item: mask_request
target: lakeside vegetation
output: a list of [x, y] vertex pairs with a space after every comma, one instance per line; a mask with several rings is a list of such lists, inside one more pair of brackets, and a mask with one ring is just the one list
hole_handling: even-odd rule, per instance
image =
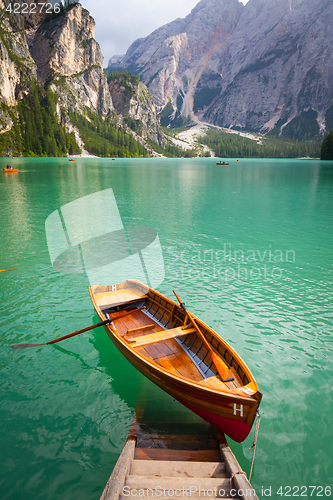
[[312, 142], [302, 142], [287, 140], [283, 138], [265, 137], [261, 139], [262, 144], [248, 138], [216, 129], [209, 129], [204, 135], [199, 138], [200, 142], [206, 145], [214, 151], [217, 157], [236, 158], [236, 157], [283, 158], [311, 157], [320, 158], [320, 141]]
[[[101, 116], [88, 110], [84, 115], [59, 108], [58, 97], [49, 88], [45, 88], [32, 81], [30, 85], [29, 94], [21, 100], [16, 108], [11, 108], [3, 103], [0, 106], [0, 121], [2, 113], [10, 116], [12, 125], [10, 130], [0, 134], [0, 155], [55, 157], [80, 154], [81, 150], [76, 141], [74, 132], [68, 133], [66, 126], [69, 120], [77, 128], [88, 152], [99, 157], [148, 157], [150, 149], [166, 157], [181, 157], [208, 156], [198, 144], [196, 148], [185, 150], [171, 142], [178, 133], [189, 128], [181, 124], [181, 128], [163, 127], [167, 138], [165, 147], [146, 139], [146, 147], [136, 140], [130, 132], [132, 130], [140, 137], [142, 133], [142, 121], [124, 117], [124, 127], [119, 126], [115, 112], [105, 119]], [[304, 122], [304, 116], [303, 121], [295, 120], [289, 130], [285, 127], [285, 134], [279, 137], [275, 131], [260, 139], [261, 143], [238, 135], [212, 128], [208, 130], [198, 139], [199, 143], [204, 144], [214, 151], [217, 157], [234, 158], [238, 157], [281, 158], [314, 157], [324, 159], [333, 159], [333, 132], [327, 135], [322, 143], [321, 139], [304, 141], [297, 140], [302, 136], [300, 131]], [[139, 76], [126, 72], [122, 73], [116, 72], [108, 76], [109, 82], [113, 79], [121, 81], [123, 86], [128, 81], [128, 92], [133, 91], [132, 85], [139, 82]], [[306, 119], [308, 125], [304, 133], [310, 138], [313, 133], [313, 113], [307, 112]], [[164, 114], [168, 115], [171, 109], [166, 109]], [[162, 112], [161, 121], [166, 117]]]
[[70, 112], [69, 117], [72, 123], [78, 128], [82, 139], [88, 152], [97, 156], [108, 157], [144, 157], [148, 156], [147, 150], [143, 145], [136, 141], [132, 135], [128, 133], [121, 127], [117, 127], [115, 117], [110, 117], [103, 120], [101, 116], [91, 112], [87, 112], [85, 117], [75, 112]]
[[[76, 141], [74, 132], [67, 133], [66, 126], [69, 122], [77, 128], [86, 150], [93, 155], [103, 157], [149, 157], [149, 148], [166, 157], [194, 156], [194, 152], [187, 152], [176, 146], [168, 139], [165, 148], [151, 141], [146, 141], [147, 147], [138, 142], [130, 132], [135, 132], [138, 136], [142, 135], [142, 121], [124, 117], [124, 127], [120, 126], [116, 114], [112, 112], [109, 117], [105, 118], [89, 110], [83, 115], [75, 111], [68, 111], [59, 107], [59, 98], [48, 86], [43, 87], [31, 80], [29, 92], [18, 104], [16, 108], [11, 108], [4, 103], [0, 104], [0, 118], [3, 128], [12, 127], [8, 131], [0, 134], [0, 156], [21, 156], [62, 157], [79, 154], [82, 152]], [[140, 81], [140, 77], [127, 72], [115, 72], [108, 76], [109, 81], [116, 80], [126, 87], [130, 98], [133, 91], [133, 85]], [[11, 123], [7, 120], [7, 124], [2, 119], [2, 115], [10, 116]]]
[[188, 158], [196, 156], [196, 155], [195, 151], [191, 149], [185, 150], [179, 147], [174, 144], [169, 140], [167, 140], [167, 146], [163, 147], [158, 144], [154, 142], [149, 140], [148, 142], [152, 149], [158, 153], [168, 158], [178, 158], [180, 157], [185, 158], [183, 157]]
[[[0, 134], [0, 146], [1, 154], [11, 154], [15, 156], [27, 156], [56, 157], [71, 155], [76, 154], [80, 154], [81, 150], [77, 144], [73, 133], [66, 132], [64, 111], [60, 111], [60, 117], [58, 116], [56, 107], [58, 99], [56, 95], [49, 89], [45, 89], [32, 81], [29, 94], [19, 102], [16, 111], [11, 110], [10, 112], [13, 125], [10, 131]], [[3, 103], [2, 108], [7, 107]]]
[[[86, 149], [92, 154], [99, 156], [136, 157], [147, 156], [147, 150], [122, 128], [117, 126], [115, 116], [104, 120], [100, 115], [88, 111], [84, 117], [75, 112], [69, 112], [67, 118], [65, 109], [60, 110], [60, 117], [57, 111], [58, 97], [49, 89], [45, 89], [32, 81], [29, 94], [19, 102], [16, 111], [11, 110], [11, 119], [13, 123], [10, 131], [0, 134], [0, 154], [18, 156], [63, 157], [69, 155], [81, 154], [81, 150], [76, 141], [74, 132], [66, 132], [66, 122], [69, 118], [72, 124], [78, 128]], [[2, 109], [9, 107], [2, 104]]]
[[324, 139], [321, 149], [321, 154], [320, 156], [321, 160], [333, 160], [333, 131], [331, 131]]

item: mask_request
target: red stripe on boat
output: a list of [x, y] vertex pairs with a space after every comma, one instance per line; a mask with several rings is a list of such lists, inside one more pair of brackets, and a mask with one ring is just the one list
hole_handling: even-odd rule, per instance
[[201, 409], [199, 409], [191, 405], [185, 404], [182, 400], [178, 399], [180, 403], [195, 413], [203, 419], [208, 422], [231, 438], [235, 441], [239, 443], [246, 439], [251, 429], [251, 427], [245, 423], [240, 421], [216, 415]]

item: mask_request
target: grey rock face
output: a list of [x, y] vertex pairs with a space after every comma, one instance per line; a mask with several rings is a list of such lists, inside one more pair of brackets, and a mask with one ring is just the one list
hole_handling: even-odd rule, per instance
[[145, 85], [140, 81], [133, 81], [127, 80], [126, 85], [123, 85], [120, 79], [115, 78], [110, 81], [109, 86], [110, 91], [115, 110], [117, 114], [123, 120], [127, 117], [138, 122], [138, 140], [148, 138], [163, 146], [165, 141], [156, 109], [155, 101]]
[[[21, 27], [20, 25], [24, 23], [24, 18], [19, 15], [11, 14], [4, 10], [11, 3], [7, 0], [4, 2], [0, 0], [0, 8], [3, 9], [3, 14], [0, 19], [0, 28], [1, 32], [0, 45], [0, 101], [9, 106], [15, 106], [23, 94], [30, 77], [36, 77], [36, 65], [30, 54], [27, 44], [24, 32], [20, 31]], [[0, 128], [8, 129], [8, 122], [4, 123], [0, 122]]]
[[308, 0], [250, 0], [247, 5], [237, 27], [223, 50], [223, 56], [219, 53], [215, 53], [215, 63], [221, 62], [218, 69], [222, 77], [222, 92], [207, 111], [205, 116], [214, 123], [226, 126], [235, 125], [264, 132], [272, 129], [278, 123], [282, 125], [287, 123], [298, 114], [311, 108], [317, 112], [319, 123], [323, 129], [327, 109], [333, 104], [333, 55], [330, 48], [333, 40], [333, 3], [328, 0], [319, 0], [315, 2]]
[[[11, 0], [0, 0], [0, 7], [3, 11], [0, 20], [1, 35], [0, 40], [0, 100], [8, 106], [0, 110], [0, 132], [10, 130], [13, 124], [12, 110], [15, 114], [17, 102], [28, 94], [31, 80], [36, 80], [43, 85], [47, 84], [60, 97], [57, 109], [60, 117], [60, 107], [85, 114], [87, 108], [105, 117], [111, 113], [116, 116], [109, 87], [103, 71], [103, 57], [98, 44], [95, 39], [95, 21], [80, 4], [76, 4], [61, 15], [47, 22], [46, 14], [30, 14], [32, 0], [27, 1], [27, 15], [10, 13], [5, 10]], [[118, 122], [122, 123], [125, 115], [142, 123], [142, 136], [138, 139], [144, 142], [145, 138], [149, 138], [161, 144], [165, 143], [157, 115], [155, 104], [146, 87], [140, 82], [132, 91], [130, 96], [122, 94], [121, 90], [113, 93], [117, 99], [124, 99], [118, 111]], [[68, 129], [71, 129], [71, 124], [67, 123]]]
[[224, 44], [237, 24], [244, 6], [236, 0], [201, 0], [198, 4], [186, 18], [177, 20], [160, 28], [147, 37], [136, 41], [132, 44], [123, 60], [123, 64], [126, 68], [137, 70], [153, 95], [158, 106], [164, 107], [170, 99], [176, 110], [177, 104], [177, 98], [179, 94], [182, 101], [181, 107], [183, 116], [188, 116], [191, 112], [193, 105], [193, 93], [202, 74], [205, 70], [214, 52]]
[[[86, 106], [105, 115], [113, 108], [112, 101], [102, 67], [103, 59], [98, 43], [94, 39], [95, 22], [89, 14], [79, 3], [66, 13], [50, 22], [45, 22], [45, 14], [30, 14], [32, 0], [27, 1], [28, 15], [10, 13], [5, 10], [11, 2], [0, 0], [0, 8], [5, 9], [0, 21], [3, 35], [0, 41], [0, 48], [2, 55], [0, 62], [0, 97], [7, 105], [15, 107], [18, 101], [29, 93], [29, 83], [31, 79], [36, 79], [41, 83], [52, 82], [52, 89], [60, 95], [61, 104], [66, 107], [81, 109]], [[8, 128], [8, 123], [4, 125]]]
[[[215, 124], [225, 126], [237, 126], [264, 132], [271, 130], [276, 124], [282, 126], [304, 111], [312, 108], [316, 112], [319, 124], [324, 130], [326, 112], [333, 104], [333, 54], [331, 48], [333, 40], [333, 1], [327, 0], [250, 0], [245, 7], [236, 0], [201, 0], [185, 19], [179, 19], [160, 28], [147, 37], [134, 42], [123, 59], [124, 66], [138, 71], [161, 108], [169, 102], [185, 116], [193, 114], [193, 107], [198, 111], [198, 115]], [[201, 98], [194, 107], [196, 96]]]
[[95, 39], [95, 21], [80, 4], [76, 4], [73, 8], [62, 16], [50, 22], [42, 24], [30, 37], [29, 43], [30, 52], [36, 63], [38, 80], [43, 84], [51, 81], [53, 90], [58, 93], [64, 106], [74, 109], [82, 110], [87, 107], [96, 112], [100, 112], [105, 116], [113, 108], [112, 101], [102, 67], [103, 59], [99, 46]]

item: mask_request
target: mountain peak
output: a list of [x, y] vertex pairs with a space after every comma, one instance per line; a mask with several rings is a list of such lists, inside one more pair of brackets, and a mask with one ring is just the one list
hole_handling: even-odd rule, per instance
[[239, 127], [264, 132], [288, 123], [297, 116], [312, 109], [321, 128], [325, 128], [326, 116], [332, 106], [333, 88], [333, 57], [332, 53], [333, 31], [330, 21], [333, 17], [333, 4], [330, 0], [251, 0], [244, 6], [239, 0], [201, 0], [184, 19], [178, 19], [156, 30], [152, 34], [133, 43], [122, 60], [124, 67], [140, 74], [160, 108], [168, 106], [170, 120], [180, 124], [178, 119], [192, 117], [196, 114], [217, 125]]
[[214, 52], [228, 39], [235, 28], [244, 8], [243, 4], [236, 0], [201, 0], [191, 12], [183, 19], [178, 19], [159, 28], [147, 37], [136, 41], [131, 45], [122, 61], [123, 66], [132, 71], [140, 73], [143, 81], [147, 84], [159, 107], [165, 106], [170, 100], [173, 104], [175, 112], [184, 116], [190, 116], [193, 108], [193, 94], [201, 76], [208, 68], [210, 59]]

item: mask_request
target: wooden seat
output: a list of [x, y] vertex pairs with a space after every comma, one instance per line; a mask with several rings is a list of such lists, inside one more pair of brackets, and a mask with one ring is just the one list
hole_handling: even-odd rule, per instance
[[133, 287], [128, 287], [114, 290], [112, 286], [104, 286], [96, 285], [91, 288], [92, 292], [94, 295], [96, 303], [100, 308], [104, 310], [108, 308], [115, 307], [124, 304], [128, 304], [133, 303], [139, 300], [145, 300], [148, 295], [141, 290], [137, 289]]
[[126, 338], [126, 340], [130, 343], [132, 347], [139, 347], [171, 339], [178, 337], [187, 335], [196, 331], [194, 328], [189, 329], [185, 330], [179, 327], [154, 333], [140, 336], [132, 339]]

